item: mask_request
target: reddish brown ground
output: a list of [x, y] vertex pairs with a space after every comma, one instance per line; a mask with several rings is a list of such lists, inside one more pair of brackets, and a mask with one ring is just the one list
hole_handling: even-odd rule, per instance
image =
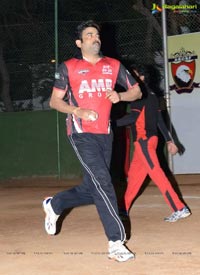
[[95, 206], [87, 206], [74, 209], [63, 221], [61, 232], [55, 236], [48, 236], [43, 229], [44, 215], [40, 204], [45, 196], [54, 194], [77, 183], [69, 180], [66, 187], [64, 182], [51, 179], [16, 180], [0, 182], [1, 206], [0, 219], [1, 223], [0, 230], [0, 275], [128, 275], [200, 275], [200, 239], [199, 235], [200, 229], [200, 175], [178, 176], [179, 185], [185, 200], [191, 208], [193, 215], [187, 219], [171, 224], [163, 221], [163, 217], [171, 213], [164, 201], [159, 191], [153, 184], [149, 185], [135, 203], [131, 211], [131, 237], [128, 243], [129, 248], [136, 252], [136, 260], [123, 263], [118, 263], [107, 259], [107, 241], [96, 211]]

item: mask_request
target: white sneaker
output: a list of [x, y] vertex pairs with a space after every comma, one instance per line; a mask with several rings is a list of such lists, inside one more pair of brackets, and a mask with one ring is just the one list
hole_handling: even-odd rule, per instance
[[165, 221], [168, 222], [175, 222], [179, 220], [180, 219], [182, 219], [187, 217], [191, 215], [191, 213], [189, 209], [186, 206], [182, 209], [174, 212], [168, 217], [164, 218]]
[[119, 240], [114, 242], [113, 241], [109, 241], [108, 253], [108, 257], [109, 259], [113, 259], [119, 262], [124, 262], [130, 259], [134, 259], [135, 257], [135, 255], [127, 249], [123, 242]]
[[52, 197], [47, 197], [43, 202], [43, 208], [46, 215], [45, 220], [45, 228], [46, 232], [50, 235], [55, 235], [56, 231], [56, 223], [59, 217], [59, 215], [55, 214], [51, 205], [51, 203]]

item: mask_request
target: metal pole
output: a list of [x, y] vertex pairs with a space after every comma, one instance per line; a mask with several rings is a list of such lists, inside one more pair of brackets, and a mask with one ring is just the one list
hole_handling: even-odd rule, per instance
[[[167, 109], [169, 116], [170, 119], [171, 117], [171, 110], [170, 97], [169, 84], [169, 80], [168, 61], [168, 53], [167, 34], [167, 27], [166, 10], [163, 8], [162, 9], [162, 22], [163, 40], [163, 45], [164, 63], [164, 68], [165, 92]], [[173, 173], [173, 159], [171, 155], [172, 154], [168, 154], [168, 161], [169, 167]], [[170, 131], [172, 134], [171, 127], [171, 118], [169, 122]], [[162, 0], [162, 8], [165, 4], [165, 0]]]
[[[58, 64], [58, 0], [55, 0], [54, 5], [54, 21], [55, 29], [54, 27], [55, 43], [55, 71], [57, 70]], [[57, 110], [56, 114], [56, 118], [57, 136], [57, 169], [58, 177], [60, 180], [61, 174], [61, 169], [60, 152], [60, 132], [59, 117], [59, 113]]]
[[58, 63], [58, 0], [55, 0], [54, 7], [54, 27], [55, 43], [55, 68], [57, 71]]

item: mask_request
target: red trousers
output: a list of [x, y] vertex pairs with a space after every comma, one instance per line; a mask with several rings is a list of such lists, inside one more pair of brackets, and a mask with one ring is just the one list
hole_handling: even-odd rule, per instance
[[172, 210], [175, 211], [182, 209], [185, 205], [183, 203], [179, 198], [165, 174], [160, 166], [156, 151], [158, 140], [157, 136], [154, 136], [145, 140], [141, 140], [134, 142], [134, 151], [128, 174], [128, 182], [127, 189], [125, 195], [125, 206], [127, 211], [128, 211], [133, 201], [136, 197], [147, 175], [149, 175], [153, 182], [157, 185], [163, 196], [165, 200]]

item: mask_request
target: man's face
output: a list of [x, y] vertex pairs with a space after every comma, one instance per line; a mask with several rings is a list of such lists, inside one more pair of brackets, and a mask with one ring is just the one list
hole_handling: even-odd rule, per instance
[[82, 33], [82, 40], [76, 40], [76, 44], [81, 50], [84, 56], [84, 53], [89, 54], [98, 54], [100, 50], [101, 46], [100, 36], [98, 31], [96, 28], [92, 27], [87, 27]]

